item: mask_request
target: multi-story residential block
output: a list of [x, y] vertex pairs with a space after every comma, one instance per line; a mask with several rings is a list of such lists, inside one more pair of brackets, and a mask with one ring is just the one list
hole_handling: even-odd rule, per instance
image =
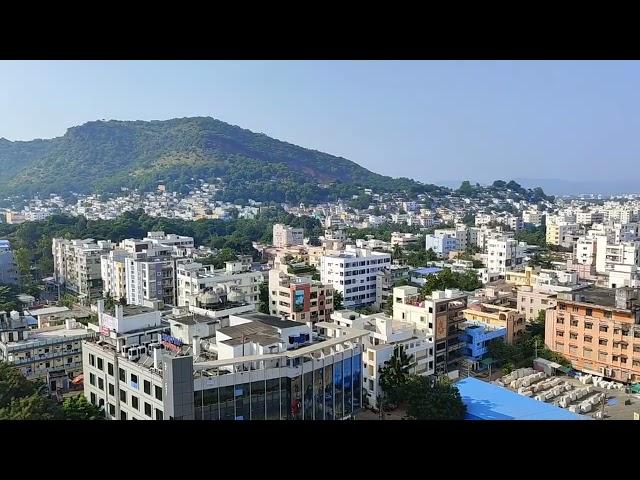
[[304, 237], [304, 229], [291, 227], [281, 224], [273, 224], [273, 245], [276, 247], [283, 247], [291, 245], [302, 245]]
[[505, 329], [504, 339], [507, 344], [511, 344], [519, 340], [524, 333], [525, 327], [525, 316], [518, 310], [501, 305], [487, 304], [470, 304], [468, 308], [463, 311], [463, 315], [467, 321], [484, 324], [492, 327], [503, 328]]
[[518, 286], [517, 305], [517, 310], [526, 317], [527, 320], [533, 320], [537, 318], [540, 311], [545, 311], [556, 307], [557, 301], [557, 291], [542, 290], [529, 286]]
[[451, 251], [459, 250], [459, 242], [456, 236], [456, 231], [452, 229], [439, 229], [434, 231], [434, 234], [426, 235], [425, 242], [425, 249], [427, 250], [432, 249], [437, 254], [444, 257], [447, 257]]
[[419, 296], [417, 288], [412, 286], [394, 287], [393, 294], [393, 319], [413, 323], [416, 329], [424, 332], [429, 337], [433, 337], [435, 345], [435, 374], [441, 374], [458, 369], [462, 355], [460, 351], [464, 344], [459, 338], [464, 329], [460, 326], [465, 320], [463, 313], [467, 306], [467, 295], [457, 290], [434, 291], [431, 295], [423, 299]]
[[524, 249], [525, 243], [520, 243], [514, 239], [507, 239], [503, 240], [490, 240], [487, 249], [487, 267], [489, 271], [496, 272], [505, 275], [507, 271], [523, 269], [524, 265], [524, 257], [525, 259]]
[[640, 266], [640, 241], [633, 241], [623, 242], [617, 245], [607, 242], [598, 240], [596, 250], [596, 271], [600, 274], [606, 274], [615, 269], [615, 265], [631, 265]]
[[546, 228], [546, 243], [560, 246], [569, 247], [573, 245], [573, 240], [579, 229], [578, 224], [559, 221], [553, 222], [547, 221]]
[[329, 320], [333, 309], [333, 289], [331, 285], [326, 285], [319, 281], [312, 280], [311, 278], [292, 275], [281, 270], [271, 269], [269, 273], [269, 310], [272, 315], [304, 323], [310, 323], [312, 327], [317, 323]]
[[103, 285], [103, 294], [108, 295], [117, 300], [127, 297], [126, 259], [131, 258], [131, 254], [124, 250], [120, 249], [114, 249], [107, 254], [101, 256], [101, 274]]
[[640, 380], [640, 303], [637, 289], [624, 288], [612, 289], [593, 287], [582, 291], [558, 293], [556, 309], [547, 310], [545, 326], [545, 343], [548, 348], [564, 356], [571, 361], [573, 367], [577, 370], [624, 382], [636, 382]]
[[461, 351], [465, 358], [464, 359], [469, 369], [476, 370], [479, 366], [479, 362], [485, 358], [489, 352], [489, 343], [500, 339], [504, 342], [507, 334], [507, 329], [508, 328], [481, 322], [468, 321], [463, 324], [464, 330], [460, 335], [460, 339], [464, 344]]
[[411, 270], [409, 266], [392, 264], [388, 269], [378, 270], [376, 284], [376, 300], [374, 304], [374, 308], [381, 309], [387, 304], [389, 297], [391, 297], [394, 286], [399, 280], [408, 278]]
[[250, 270], [250, 265], [241, 261], [225, 262], [225, 269], [216, 269], [211, 266], [205, 266], [197, 262], [177, 264], [177, 298], [178, 306], [200, 306], [199, 295], [209, 292], [234, 302], [244, 302], [256, 305], [259, 301], [259, 295], [260, 285], [264, 280], [262, 272]]
[[608, 281], [608, 288], [616, 288], [627, 287], [636, 288], [640, 287], [640, 269], [635, 265], [615, 264], [614, 269], [609, 271], [607, 279]]
[[[62, 372], [70, 379], [82, 373], [81, 341], [94, 336], [94, 332], [88, 330], [81, 325], [69, 319], [62, 325], [43, 328], [30, 328], [36, 323], [32, 317], [22, 317], [16, 312], [12, 312], [9, 317], [4, 312], [0, 312], [0, 360], [14, 364], [29, 379], [35, 379], [46, 380], [51, 372]], [[46, 385], [55, 392], [56, 387], [55, 383]]]
[[596, 252], [597, 238], [591, 238], [583, 236], [577, 239], [577, 241], [574, 247], [574, 258], [576, 263], [582, 265], [594, 265], [596, 261]]
[[390, 268], [391, 262], [391, 255], [387, 253], [374, 251], [355, 247], [349, 247], [336, 254], [322, 255], [320, 269], [322, 284], [333, 286], [333, 290], [341, 293], [343, 297], [343, 307], [349, 309], [360, 306], [370, 305], [376, 302], [376, 294], [378, 277], [377, 272]]
[[393, 232], [391, 238], [391, 246], [397, 245], [404, 248], [420, 244], [425, 236], [417, 234]]
[[19, 224], [23, 223], [27, 220], [25, 216], [22, 212], [16, 212], [9, 210], [8, 209], [5, 213], [5, 220], [7, 224]]
[[522, 215], [523, 223], [537, 226], [541, 225], [542, 221], [543, 213], [538, 210], [531, 209], [523, 211]]
[[52, 247], [54, 263], [54, 278], [56, 282], [65, 288], [76, 293], [82, 299], [98, 298], [102, 293], [101, 256], [109, 253], [113, 247], [111, 241], [100, 241], [96, 242], [92, 239], [78, 240], [67, 240], [63, 238], [53, 238]]
[[319, 333], [315, 335], [307, 325], [262, 314], [229, 315], [228, 324], [204, 341], [194, 336], [193, 344], [185, 344], [172, 329], [168, 335], [164, 324], [130, 333], [138, 344], [145, 346], [145, 353], [127, 342], [120, 333], [100, 338], [100, 342], [84, 342], [85, 378], [85, 397], [95, 405], [104, 405], [108, 419], [126, 419], [279, 420], [299, 420], [343, 419], [352, 417], [362, 406], [362, 344], [369, 332], [319, 322]]
[[19, 284], [19, 280], [17, 263], [9, 241], [7, 240], [0, 240], [0, 284], [11, 284], [15, 285]]
[[331, 315], [333, 322], [339, 326], [368, 331], [370, 336], [366, 339], [363, 361], [363, 374], [364, 404], [377, 409], [378, 398], [382, 393], [379, 382], [380, 370], [391, 357], [397, 347], [402, 346], [406, 354], [412, 358], [412, 367], [410, 372], [418, 375], [427, 376], [434, 373], [434, 350], [433, 339], [427, 336], [424, 330], [416, 330], [415, 325], [409, 322], [394, 320], [383, 314], [363, 316], [354, 311], [344, 310]]

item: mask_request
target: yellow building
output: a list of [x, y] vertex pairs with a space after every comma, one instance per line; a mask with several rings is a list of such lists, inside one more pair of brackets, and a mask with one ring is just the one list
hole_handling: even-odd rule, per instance
[[525, 328], [525, 316], [515, 309], [498, 305], [484, 304], [476, 304], [464, 310], [463, 314], [466, 320], [471, 321], [480, 322], [495, 327], [507, 329], [507, 334], [505, 339], [506, 343], [511, 344], [523, 335]]

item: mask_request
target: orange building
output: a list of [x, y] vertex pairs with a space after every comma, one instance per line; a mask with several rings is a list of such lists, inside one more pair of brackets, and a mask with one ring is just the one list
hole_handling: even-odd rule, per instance
[[558, 293], [556, 309], [547, 310], [545, 325], [545, 343], [548, 348], [563, 355], [570, 360], [575, 369], [623, 382], [640, 381], [640, 300], [638, 289], [626, 288], [613, 289], [594, 287], [579, 291]]

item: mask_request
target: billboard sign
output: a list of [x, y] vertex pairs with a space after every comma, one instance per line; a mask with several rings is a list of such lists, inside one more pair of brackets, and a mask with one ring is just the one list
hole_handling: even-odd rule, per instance
[[295, 312], [299, 312], [304, 310], [304, 290], [299, 289], [294, 291], [294, 296], [293, 309]]

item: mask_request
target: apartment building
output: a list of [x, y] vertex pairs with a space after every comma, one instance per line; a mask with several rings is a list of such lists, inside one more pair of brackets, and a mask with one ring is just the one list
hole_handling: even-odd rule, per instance
[[542, 290], [529, 286], [518, 286], [517, 303], [517, 310], [529, 321], [535, 320], [538, 316], [540, 311], [545, 311], [556, 307], [557, 303], [557, 291]]
[[[20, 370], [25, 377], [31, 380], [39, 379], [46, 380], [51, 373], [62, 373], [71, 379], [82, 373], [81, 342], [94, 336], [94, 332], [88, 330], [83, 326], [69, 319], [62, 325], [43, 328], [32, 328], [36, 322], [30, 316], [20, 316], [17, 312], [13, 312], [9, 315], [0, 311], [0, 360], [13, 364]], [[47, 385], [52, 391], [56, 391], [56, 382]]]
[[269, 273], [269, 308], [272, 315], [304, 323], [310, 323], [312, 327], [317, 323], [329, 320], [333, 309], [333, 289], [331, 285], [326, 285], [319, 281], [312, 280], [311, 278], [292, 275], [281, 270], [271, 269]]
[[435, 233], [426, 235], [425, 240], [425, 246], [426, 250], [432, 249], [437, 254], [444, 257], [447, 257], [451, 251], [460, 250], [459, 246], [459, 242], [456, 236], [456, 231], [452, 229], [440, 229], [433, 232]]
[[629, 241], [618, 244], [612, 244], [608, 242], [598, 241], [596, 249], [596, 270], [598, 274], [607, 274], [614, 269], [616, 265], [631, 265], [640, 266], [640, 241]]
[[524, 224], [528, 224], [536, 226], [540, 226], [542, 223], [543, 213], [537, 210], [531, 209], [523, 211], [522, 215], [522, 219]]
[[596, 261], [597, 245], [598, 239], [581, 236], [576, 242], [574, 248], [574, 257], [575, 263], [582, 265], [595, 265]]
[[373, 306], [378, 309], [382, 309], [387, 303], [390, 296], [392, 296], [392, 291], [395, 285], [399, 280], [408, 278], [410, 274], [411, 268], [407, 265], [399, 265], [393, 264], [387, 269], [383, 269], [376, 272], [377, 277], [376, 282], [376, 300]]
[[548, 221], [546, 225], [546, 243], [560, 246], [569, 247], [573, 245], [573, 240], [579, 229], [578, 224], [559, 221], [555, 222], [550, 222]]
[[302, 420], [343, 419], [352, 417], [362, 406], [362, 343], [368, 332], [345, 328], [324, 330], [333, 324], [319, 323], [319, 333], [315, 335], [307, 325], [262, 314], [229, 315], [227, 324], [205, 343], [195, 337], [192, 345], [186, 344], [171, 331], [167, 332], [151, 328], [145, 330], [145, 353], [122, 348], [120, 335], [101, 337], [99, 342], [84, 342], [85, 374], [85, 397], [96, 405], [104, 405], [108, 419], [245, 420]]
[[281, 224], [273, 224], [273, 245], [276, 247], [283, 247], [291, 245], [302, 245], [304, 237], [304, 229], [291, 227]]
[[508, 328], [481, 322], [468, 321], [463, 324], [464, 331], [460, 334], [460, 338], [463, 343], [461, 351], [464, 357], [464, 362], [470, 370], [477, 370], [481, 361], [486, 357], [489, 352], [489, 344], [493, 341], [500, 340], [504, 342], [507, 335], [507, 329]]
[[457, 290], [453, 289], [432, 292], [431, 296], [421, 298], [416, 287], [406, 286], [393, 288], [393, 319], [408, 322], [414, 324], [416, 329], [424, 332], [428, 337], [433, 337], [435, 351], [434, 370], [437, 375], [458, 369], [462, 355], [460, 350], [464, 345], [459, 336], [464, 330], [461, 326], [465, 319], [463, 312], [467, 307], [467, 295]]
[[332, 286], [334, 290], [342, 294], [344, 308], [351, 309], [356, 307], [370, 305], [376, 302], [376, 295], [378, 278], [377, 273], [382, 270], [389, 269], [391, 262], [391, 254], [354, 247], [346, 247], [348, 248], [336, 254], [322, 255], [320, 268], [321, 280], [323, 284]]
[[243, 261], [225, 262], [225, 269], [216, 269], [212, 266], [206, 266], [197, 262], [182, 263], [177, 265], [177, 306], [195, 306], [199, 304], [198, 296], [207, 292], [212, 292], [233, 302], [245, 302], [251, 304], [258, 304], [260, 285], [264, 280], [262, 272], [250, 270], [250, 265]]
[[102, 292], [101, 256], [107, 254], [114, 248], [110, 241], [96, 241], [92, 239], [78, 240], [67, 240], [63, 238], [53, 238], [52, 249], [54, 264], [54, 278], [57, 283], [67, 289], [77, 294], [80, 298], [85, 300], [100, 297]]
[[364, 405], [374, 408], [378, 407], [377, 398], [383, 393], [379, 383], [380, 370], [400, 345], [412, 360], [411, 373], [424, 376], [434, 374], [434, 348], [432, 336], [428, 338], [425, 331], [416, 329], [414, 324], [393, 319], [383, 314], [364, 316], [349, 310], [335, 312], [331, 317], [333, 322], [340, 327], [345, 327], [368, 331], [370, 336], [365, 341], [363, 360], [363, 373]]
[[402, 233], [397, 232], [393, 232], [391, 238], [391, 246], [395, 246], [397, 245], [403, 248], [405, 248], [420, 244], [424, 236], [420, 234]]
[[564, 356], [571, 361], [573, 368], [583, 372], [597, 375], [623, 382], [636, 382], [640, 380], [640, 303], [637, 289], [625, 288], [611, 289], [595, 287], [577, 292], [563, 292], [558, 294], [557, 309], [547, 310], [545, 326], [545, 343], [548, 348]]
[[117, 300], [123, 298], [127, 299], [127, 293], [126, 260], [131, 257], [131, 254], [125, 250], [117, 248], [111, 251], [107, 254], [101, 256], [101, 275], [103, 286], [103, 295], [108, 295]]
[[508, 344], [512, 344], [520, 339], [524, 333], [525, 327], [525, 316], [516, 309], [511, 308], [501, 305], [480, 303], [478, 304], [471, 304], [467, 309], [463, 310], [464, 318], [468, 321], [496, 328], [504, 328], [506, 331], [504, 337], [504, 341]]
[[489, 271], [496, 272], [504, 275], [509, 271], [523, 269], [525, 255], [524, 250], [525, 244], [514, 239], [498, 240], [494, 239], [489, 241], [487, 249], [487, 267]]
[[636, 288], [640, 287], [640, 269], [635, 265], [615, 264], [613, 270], [608, 271], [607, 283], [608, 288], [614, 288], [627, 287]]
[[15, 257], [8, 240], [0, 240], [0, 284], [9, 284], [18, 285], [19, 283], [18, 269]]

